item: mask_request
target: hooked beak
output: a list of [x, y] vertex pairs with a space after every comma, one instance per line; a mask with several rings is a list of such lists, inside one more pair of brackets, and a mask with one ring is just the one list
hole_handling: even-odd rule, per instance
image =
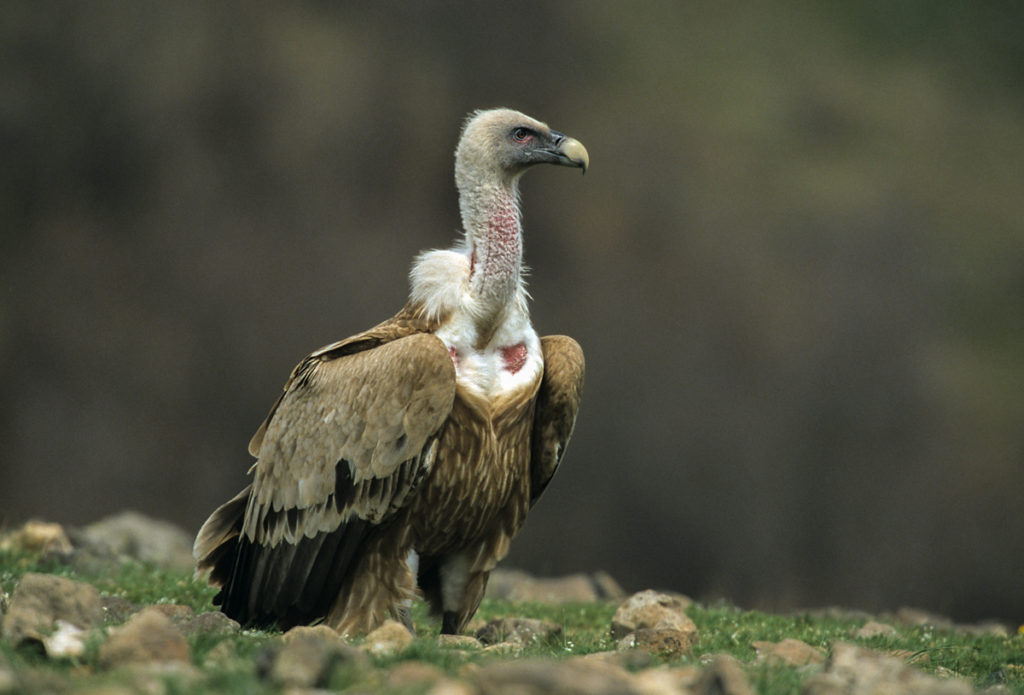
[[589, 164], [589, 155], [583, 144], [577, 140], [556, 131], [551, 131], [552, 145], [544, 151], [549, 156], [548, 163], [581, 168], [585, 174]]

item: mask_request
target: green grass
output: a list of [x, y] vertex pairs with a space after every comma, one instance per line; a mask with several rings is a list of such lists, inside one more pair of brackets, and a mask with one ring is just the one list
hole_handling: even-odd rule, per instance
[[[864, 618], [769, 614], [722, 604], [695, 604], [687, 611], [698, 627], [700, 636], [692, 655], [671, 662], [653, 658], [650, 665], [676, 666], [700, 663], [701, 656], [728, 653], [743, 662], [753, 685], [761, 695], [798, 692], [807, 670], [756, 663], [753, 642], [795, 638], [820, 649], [826, 656], [837, 641], [848, 641], [878, 650], [906, 652], [908, 660], [925, 671], [960, 675], [982, 688], [1001, 682], [1012, 692], [1024, 694], [1024, 636], [975, 636], [925, 627], [903, 627], [896, 636], [856, 640], [850, 635], [863, 624]], [[187, 605], [198, 613], [210, 609], [214, 590], [186, 574], [131, 562], [112, 566], [87, 562], [80, 570], [28, 553], [0, 551], [0, 584], [10, 593], [25, 572], [52, 573], [93, 584], [104, 594], [119, 596], [137, 604], [168, 603]], [[258, 663], [265, 662], [279, 632], [245, 631], [231, 635], [198, 634], [189, 638], [194, 672], [159, 676], [168, 693], [277, 693], [281, 690], [259, 676]], [[483, 621], [498, 617], [528, 617], [552, 621], [563, 627], [562, 638], [525, 646], [520, 657], [559, 659], [615, 649], [608, 630], [615, 604], [564, 604], [518, 603], [486, 599], [476, 617]], [[107, 627], [90, 636], [85, 654], [79, 659], [50, 661], [35, 650], [0, 644], [0, 665], [5, 660], [21, 681], [20, 692], [65, 692], [110, 685], [128, 685], [129, 689], [145, 689], [134, 674], [105, 671], [99, 665], [98, 653]], [[420, 604], [413, 610], [419, 638], [408, 650], [396, 655], [372, 658], [370, 669], [340, 662], [331, 673], [327, 685], [340, 692], [400, 692], [386, 684], [387, 671], [403, 661], [427, 662], [455, 678], [468, 663], [510, 658], [440, 646], [435, 642], [438, 626]], [[414, 686], [401, 692], [425, 692], [429, 687]]]

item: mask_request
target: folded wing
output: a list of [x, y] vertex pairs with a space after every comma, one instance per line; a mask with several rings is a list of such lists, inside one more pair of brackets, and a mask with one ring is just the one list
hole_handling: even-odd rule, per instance
[[544, 361], [544, 373], [538, 393], [532, 433], [530, 506], [534, 505], [548, 485], [563, 457], [573, 431], [581, 398], [585, 364], [582, 350], [577, 342], [568, 336], [543, 336], [541, 343]]
[[432, 334], [416, 333], [384, 342], [375, 338], [343, 341], [313, 353], [296, 368], [267, 419], [249, 445], [257, 460], [253, 482], [248, 488], [214, 512], [197, 537], [195, 551], [200, 569], [209, 568], [211, 581], [223, 587], [217, 599], [225, 613], [245, 624], [287, 626], [325, 616], [370, 534], [404, 506], [435, 459], [438, 434], [450, 414], [455, 392], [455, 372], [446, 346]]

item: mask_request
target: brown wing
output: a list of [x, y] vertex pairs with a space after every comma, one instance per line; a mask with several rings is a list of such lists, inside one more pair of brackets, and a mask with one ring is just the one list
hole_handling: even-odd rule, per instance
[[[240, 507], [241, 494], [216, 511], [201, 531], [195, 547], [200, 569], [212, 567], [211, 580], [223, 587], [218, 599], [225, 613], [244, 623], [289, 625], [325, 615], [368, 534], [403, 505], [433, 461], [437, 446], [436, 436], [451, 411], [455, 390], [455, 371], [445, 345], [432, 334], [418, 333], [387, 342], [363, 335], [316, 351], [298, 366], [251, 446], [259, 455], [243, 518], [236, 521], [233, 539], [227, 518]], [[234, 542], [227, 552], [210, 544], [218, 538]]]
[[397, 339], [419, 333], [430, 332], [436, 328], [436, 324], [428, 321], [407, 306], [397, 315], [363, 332], [317, 349], [296, 366], [264, 421], [250, 440], [248, 447], [249, 453], [258, 458], [266, 431], [280, 404], [296, 382], [304, 379], [321, 363], [374, 348]]
[[543, 336], [541, 341], [544, 363], [544, 373], [538, 393], [532, 435], [530, 471], [531, 480], [530, 505], [534, 505], [552, 478], [563, 456], [574, 427], [581, 398], [584, 375], [584, 359], [582, 349], [576, 341], [566, 336]]

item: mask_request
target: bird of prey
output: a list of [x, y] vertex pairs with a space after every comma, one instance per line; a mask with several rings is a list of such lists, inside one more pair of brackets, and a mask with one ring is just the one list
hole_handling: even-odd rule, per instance
[[582, 389], [584, 362], [581, 346], [567, 336], [538, 336], [531, 324], [525, 291], [518, 181], [526, 170], [543, 163], [586, 169], [590, 160], [583, 144], [522, 113], [504, 108], [474, 112], [465, 122], [455, 154], [455, 176], [464, 235], [451, 249], [425, 251], [413, 262], [409, 302], [395, 316], [370, 329], [314, 351], [297, 365], [248, 447], [255, 460], [250, 485], [214, 511], [197, 534], [194, 551], [198, 567], [220, 591], [214, 600], [228, 616], [246, 625], [284, 628], [320, 620], [344, 634], [364, 634], [392, 616], [410, 627], [409, 606], [420, 595], [441, 618], [441, 633], [458, 634], [477, 610], [490, 575], [558, 467], [574, 427]]

